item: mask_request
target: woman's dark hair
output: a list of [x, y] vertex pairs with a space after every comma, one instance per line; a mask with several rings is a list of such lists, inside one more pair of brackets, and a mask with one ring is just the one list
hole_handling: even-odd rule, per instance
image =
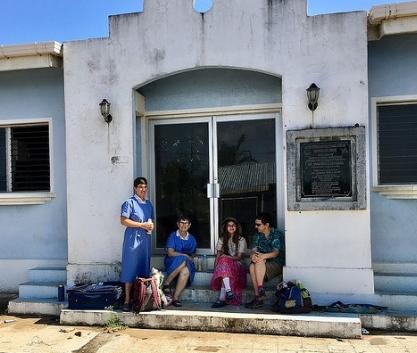
[[236, 226], [236, 231], [234, 235], [233, 236], [232, 240], [237, 251], [239, 239], [242, 235], [242, 228], [240, 224], [235, 218], [229, 217], [223, 221], [222, 226], [222, 240], [223, 238], [222, 250], [223, 254], [228, 255], [230, 255], [229, 250], [229, 241], [228, 224], [229, 222], [233, 222]]
[[134, 181], [133, 185], [134, 185], [135, 188], [139, 186], [138, 185], [142, 184], [147, 185], [148, 185], [148, 182], [146, 178], [144, 177], [137, 177]]

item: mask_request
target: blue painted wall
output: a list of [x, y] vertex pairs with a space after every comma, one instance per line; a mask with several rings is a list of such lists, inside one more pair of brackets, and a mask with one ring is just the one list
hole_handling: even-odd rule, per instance
[[39, 69], [4, 72], [0, 72], [0, 120], [39, 118], [52, 118], [53, 124], [53, 169], [56, 198], [42, 205], [0, 206], [0, 259], [67, 259], [67, 224], [66, 209], [65, 132], [63, 74], [62, 69]]
[[145, 96], [145, 105], [146, 111], [151, 111], [202, 108], [257, 104], [281, 103], [281, 79], [277, 77], [257, 72], [234, 69], [220, 69], [210, 68], [206, 69], [196, 70], [174, 75], [152, 82], [138, 90], [141, 94]]
[[[376, 193], [371, 193], [371, 229], [373, 262], [417, 262], [417, 200], [390, 200]], [[369, 87], [370, 109], [372, 97], [404, 95], [417, 95], [417, 35], [394, 36], [386, 37], [378, 41], [369, 42], [368, 64], [369, 70]], [[369, 112], [370, 122], [370, 129], [375, 124]]]

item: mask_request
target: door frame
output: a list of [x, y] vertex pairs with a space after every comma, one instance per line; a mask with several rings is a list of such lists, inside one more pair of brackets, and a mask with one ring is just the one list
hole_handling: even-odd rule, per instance
[[[285, 167], [283, 151], [283, 121], [282, 117], [281, 104], [267, 104], [265, 105], [258, 105], [218, 108], [206, 109], [196, 109], [172, 111], [145, 112], [140, 115], [138, 123], [141, 129], [141, 152], [141, 165], [142, 175], [148, 175], [150, 187], [149, 198], [153, 202], [155, 209], [155, 213], [157, 213], [157, 206], [155, 203], [155, 171], [154, 126], [165, 124], [181, 124], [190, 123], [207, 122], [209, 131], [209, 142], [212, 146], [209, 149], [209, 182], [213, 183], [218, 176], [217, 153], [217, 144], [216, 123], [227, 121], [242, 121], [268, 119], [275, 119], [276, 151], [276, 192], [277, 212], [276, 216], [278, 228], [285, 230], [284, 219], [285, 210], [284, 205], [285, 189], [283, 184]], [[218, 217], [213, 215], [218, 214], [219, 206], [217, 198], [210, 198], [210, 212], [211, 218], [210, 223], [212, 228], [211, 243], [211, 249], [198, 249], [196, 253], [210, 255], [214, 254], [215, 246], [219, 236], [219, 222]], [[161, 254], [166, 252], [161, 248], [156, 248], [156, 243], [153, 239], [152, 244], [152, 254]]]

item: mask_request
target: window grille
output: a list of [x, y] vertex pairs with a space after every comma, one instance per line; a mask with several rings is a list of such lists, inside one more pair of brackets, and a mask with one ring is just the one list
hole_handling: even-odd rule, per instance
[[0, 129], [0, 191], [18, 192], [19, 191], [50, 191], [50, 168], [49, 145], [49, 127], [46, 123], [41, 125], [13, 126]]
[[378, 149], [379, 171], [379, 182], [381, 185], [386, 184], [417, 184], [417, 103], [415, 104], [398, 104], [378, 106]]

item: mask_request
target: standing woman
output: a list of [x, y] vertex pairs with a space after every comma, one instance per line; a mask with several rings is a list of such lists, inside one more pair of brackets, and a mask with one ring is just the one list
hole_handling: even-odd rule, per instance
[[132, 284], [136, 277], [149, 277], [150, 273], [151, 245], [151, 233], [153, 229], [154, 209], [150, 201], [146, 200], [147, 186], [147, 180], [143, 177], [139, 177], [134, 180], [134, 195], [122, 204], [120, 221], [122, 225], [127, 226], [124, 234], [124, 238], [122, 256], [122, 269], [120, 281], [125, 283], [125, 298], [123, 307], [123, 311], [129, 311], [131, 298]]
[[214, 269], [214, 273], [211, 282], [211, 290], [220, 291], [219, 299], [212, 305], [212, 308], [219, 308], [229, 304], [240, 305], [242, 298], [242, 292], [246, 285], [246, 271], [241, 261], [242, 257], [246, 251], [247, 247], [247, 243], [245, 239], [242, 235], [241, 224], [234, 218], [226, 218], [222, 225], [222, 235], [216, 246], [217, 254]]

